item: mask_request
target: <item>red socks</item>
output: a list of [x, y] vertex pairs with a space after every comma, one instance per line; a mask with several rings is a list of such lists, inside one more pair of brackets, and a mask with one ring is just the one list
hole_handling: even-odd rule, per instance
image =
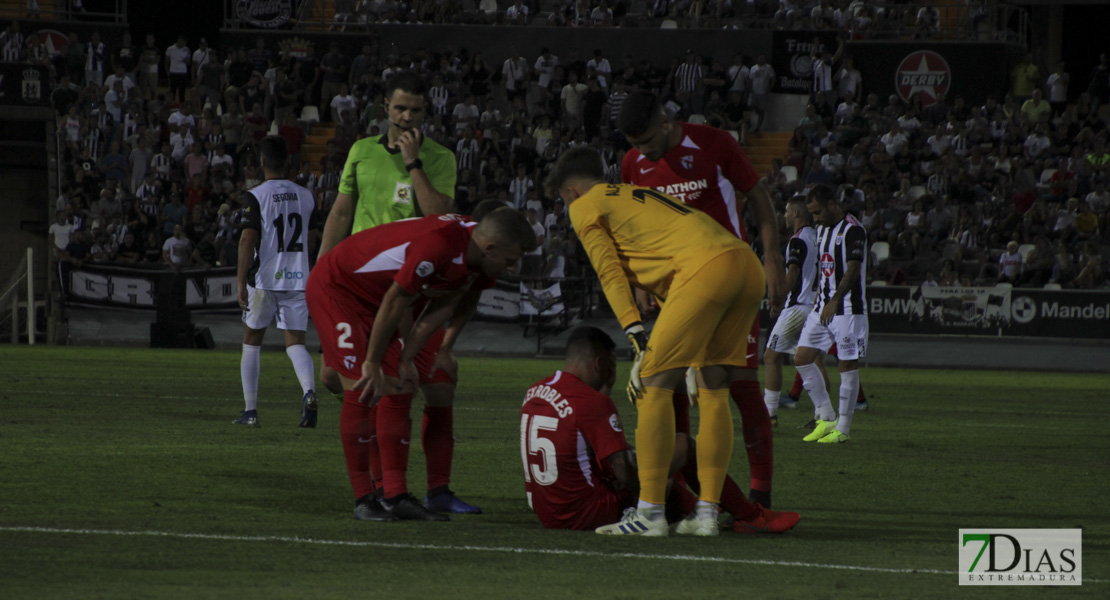
[[382, 481], [385, 498], [393, 498], [408, 492], [406, 480], [412, 424], [410, 413], [412, 394], [384, 395], [377, 405], [377, 435], [382, 471]]
[[344, 391], [344, 402], [341, 409], [340, 422], [341, 439], [351, 485], [356, 499], [372, 493], [375, 487], [371, 477], [370, 462], [370, 449], [373, 444], [369, 418], [370, 409], [357, 401], [361, 391]]
[[430, 406], [425, 406], [423, 414], [422, 433], [422, 444], [427, 464], [427, 486], [429, 490], [449, 486], [455, 441], [453, 434], [453, 406], [442, 407]]
[[769, 414], [763, 400], [758, 381], [741, 380], [730, 383], [730, 392], [741, 414], [743, 435], [746, 444], [751, 476], [751, 489], [770, 492], [772, 486], [773, 464], [773, 448], [772, 427]]
[[789, 392], [789, 396], [795, 398], [799, 398], [804, 388], [801, 376], [796, 370], [795, 376], [792, 387]]

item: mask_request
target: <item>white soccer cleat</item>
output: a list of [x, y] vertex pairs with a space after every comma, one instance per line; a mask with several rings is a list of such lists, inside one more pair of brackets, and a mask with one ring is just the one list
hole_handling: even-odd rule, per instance
[[710, 516], [699, 517], [696, 510], [675, 525], [675, 533], [682, 535], [690, 535], [706, 537], [719, 535], [719, 529], [718, 520], [716, 515]]
[[636, 508], [629, 508], [624, 511], [622, 518], [619, 522], [599, 527], [594, 531], [598, 534], [605, 535], [632, 535], [648, 537], [665, 537], [669, 535], [669, 528], [665, 519], [654, 521], [648, 519], [639, 513]]

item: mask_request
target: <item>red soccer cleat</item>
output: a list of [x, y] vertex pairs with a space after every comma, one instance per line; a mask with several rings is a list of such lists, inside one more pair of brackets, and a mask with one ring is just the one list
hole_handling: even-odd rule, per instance
[[793, 512], [780, 512], [767, 509], [757, 504], [760, 513], [748, 519], [735, 519], [732, 525], [734, 531], [741, 534], [760, 533], [782, 533], [795, 527], [800, 520], [800, 514]]

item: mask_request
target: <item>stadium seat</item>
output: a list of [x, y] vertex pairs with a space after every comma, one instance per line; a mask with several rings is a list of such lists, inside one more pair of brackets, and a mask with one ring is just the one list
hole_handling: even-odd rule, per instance
[[660, 29], [677, 29], [678, 25], [676, 21], [672, 19], [666, 19], [661, 22]]
[[495, 0], [481, 0], [478, 7], [479, 11], [488, 15], [494, 15], [498, 12], [497, 1]]
[[928, 193], [926, 186], [916, 185], [910, 187], [908, 193], [909, 197], [912, 201], [916, 201]]
[[1060, 290], [1063, 288], [1059, 283], [1051, 282], [1045, 284], [1043, 289], [1048, 290]]
[[781, 168], [781, 172], [786, 176], [786, 181], [790, 183], [798, 179], [798, 172], [797, 167], [790, 165], [786, 165]]
[[302, 110], [299, 121], [309, 123], [316, 123], [320, 122], [320, 117], [319, 110], [316, 106], [306, 105]]
[[1018, 247], [1018, 252], [1021, 256], [1024, 263], [1025, 262], [1029, 253], [1035, 248], [1034, 244], [1026, 243], [1028, 244], [1023, 244]]
[[702, 114], [691, 114], [687, 120], [688, 123], [695, 124], [704, 124], [706, 121], [706, 117]]
[[871, 250], [875, 257], [876, 265], [882, 264], [884, 262], [890, 257], [890, 246], [888, 242], [882, 241], [872, 243]]

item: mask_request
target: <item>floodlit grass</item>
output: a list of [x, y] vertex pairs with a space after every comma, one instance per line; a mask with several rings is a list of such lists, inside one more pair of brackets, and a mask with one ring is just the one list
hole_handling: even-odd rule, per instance
[[[261, 429], [250, 430], [230, 425], [241, 409], [238, 353], [133, 349], [0, 347], [4, 383], [0, 396], [0, 597], [7, 598], [714, 598], [788, 598], [1109, 597], [1110, 520], [1103, 505], [1110, 489], [1110, 442], [1104, 433], [1110, 412], [1110, 375], [871, 369], [861, 375], [874, 409], [856, 416], [851, 443], [831, 448], [802, 443], [796, 426], [808, 420], [810, 410], [782, 411], [776, 437], [775, 506], [803, 513], [801, 525], [783, 536], [741, 536], [725, 532], [718, 538], [619, 539], [541, 529], [525, 503], [519, 453], [519, 408], [525, 388], [560, 366], [553, 361], [464, 358], [456, 412], [455, 491], [486, 510], [482, 516], [455, 516], [450, 523], [363, 523], [351, 519], [352, 500], [338, 436], [338, 403], [323, 395], [318, 429], [298, 429], [300, 392], [285, 353], [264, 352], [260, 401]], [[1083, 588], [958, 588], [956, 531], [960, 528], [1083, 528], [1084, 580]], [[423, 454], [414, 449], [409, 481], [418, 496], [423, 492]], [[747, 466], [739, 438], [731, 472], [746, 488]], [[635, 412], [622, 398], [617, 403], [631, 435]]]

